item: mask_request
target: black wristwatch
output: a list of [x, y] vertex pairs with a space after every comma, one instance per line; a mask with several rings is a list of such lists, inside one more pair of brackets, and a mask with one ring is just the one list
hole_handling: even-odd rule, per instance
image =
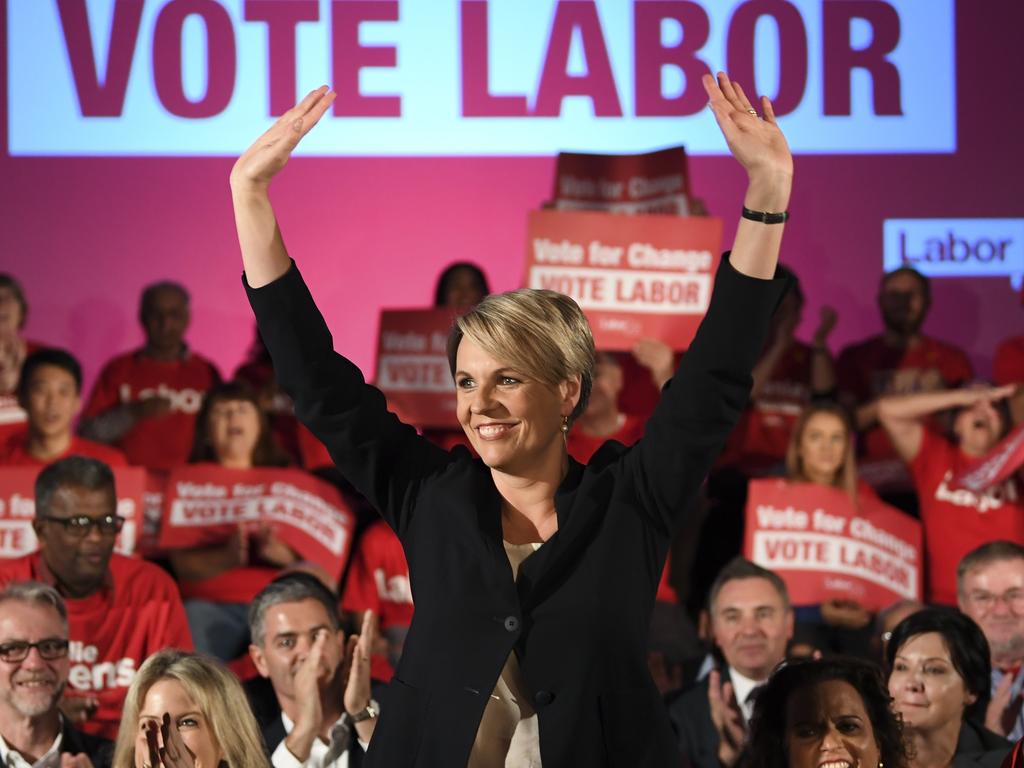
[[366, 707], [362, 710], [354, 714], [349, 715], [353, 723], [359, 723], [368, 720], [377, 718], [380, 713], [380, 706], [372, 697]]

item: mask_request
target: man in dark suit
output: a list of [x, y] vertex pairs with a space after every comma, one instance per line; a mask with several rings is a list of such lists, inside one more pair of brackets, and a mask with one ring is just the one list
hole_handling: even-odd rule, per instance
[[274, 581], [258, 594], [250, 606], [249, 620], [252, 643], [249, 652], [261, 676], [271, 682], [275, 702], [255, 701], [254, 706], [274, 768], [356, 768], [373, 733], [380, 707], [371, 697], [369, 652], [372, 644], [372, 613], [364, 622], [361, 635], [346, 642], [337, 613], [338, 598], [312, 576], [304, 573], [291, 573]]
[[741, 557], [737, 557], [725, 566], [712, 585], [709, 595], [709, 609], [712, 634], [717, 651], [725, 661], [725, 667], [715, 669], [672, 703], [668, 711], [677, 735], [680, 754], [685, 764], [694, 768], [727, 768], [735, 763], [746, 739], [747, 725], [753, 706], [753, 695], [757, 687], [765, 682], [774, 668], [784, 660], [787, 645], [793, 633], [793, 616], [784, 582], [775, 574]]
[[70, 671], [67, 611], [63, 599], [53, 587], [35, 582], [18, 582], [9, 585], [0, 595], [0, 763], [8, 768], [60, 768], [64, 755], [69, 755], [72, 768], [110, 768], [113, 746], [109, 740], [79, 732], [60, 712], [59, 705]]

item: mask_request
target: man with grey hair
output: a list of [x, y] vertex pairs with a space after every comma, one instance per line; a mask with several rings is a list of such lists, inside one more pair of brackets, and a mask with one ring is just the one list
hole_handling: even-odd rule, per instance
[[15, 582], [0, 593], [0, 762], [7, 768], [103, 768], [110, 765], [113, 744], [105, 739], [79, 732], [61, 714], [58, 706], [67, 681], [70, 668], [67, 611], [63, 600], [53, 587], [35, 582]]
[[251, 637], [250, 654], [261, 676], [270, 680], [281, 714], [262, 718], [263, 733], [274, 768], [354, 768], [359, 765], [375, 728], [379, 706], [370, 696], [370, 651], [373, 641], [373, 614], [367, 611], [360, 636], [346, 639], [337, 614], [338, 598], [309, 573], [292, 572], [278, 578], [258, 594], [250, 605], [249, 620]]
[[787, 645], [793, 634], [794, 618], [785, 584], [778, 575], [742, 557], [736, 557], [725, 566], [713, 582], [709, 594], [710, 627], [716, 650], [725, 663], [723, 668], [715, 669], [672, 703], [669, 714], [677, 735], [680, 756], [686, 765], [696, 768], [728, 768], [736, 762], [745, 743], [755, 692], [785, 658]]
[[992, 698], [987, 710], [985, 724], [987, 728], [1014, 741], [1024, 736], [1024, 668], [1024, 546], [1014, 542], [998, 540], [981, 545], [963, 557], [957, 569], [958, 608], [980, 626], [989, 643], [992, 669]]

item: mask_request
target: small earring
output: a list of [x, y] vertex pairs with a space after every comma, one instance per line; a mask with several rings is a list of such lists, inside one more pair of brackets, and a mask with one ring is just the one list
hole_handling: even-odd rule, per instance
[[560, 428], [563, 434], [567, 434], [569, 430], [568, 417], [563, 415], [562, 419], [562, 423]]
[[884, 762], [880, 759], [878, 763], [878, 768], [884, 768]]

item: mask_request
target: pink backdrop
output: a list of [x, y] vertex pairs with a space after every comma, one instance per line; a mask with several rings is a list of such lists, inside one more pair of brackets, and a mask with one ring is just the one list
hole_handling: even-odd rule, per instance
[[[252, 339], [252, 320], [243, 294], [227, 184], [231, 159], [75, 158], [0, 158], [0, 270], [15, 273], [31, 298], [28, 337], [72, 349], [81, 359], [90, 383], [107, 357], [141, 343], [135, 308], [141, 286], [165, 277], [185, 282], [193, 292], [192, 344], [230, 375]], [[373, 362], [379, 308], [428, 305], [439, 269], [453, 260], [475, 260], [485, 268], [496, 291], [519, 286], [525, 245], [526, 215], [551, 193], [553, 158], [544, 158], [295, 159], [272, 190], [287, 244], [305, 273], [335, 335], [336, 346], [368, 371]], [[979, 4], [960, 1], [957, 8], [958, 154], [916, 156], [804, 156], [797, 158], [797, 181], [783, 257], [802, 277], [809, 300], [802, 332], [809, 335], [821, 304], [832, 304], [840, 313], [834, 348], [878, 330], [874, 296], [881, 269], [882, 219], [913, 217], [1021, 217], [1021, 135], [1024, 117], [1019, 78], [1024, 68], [1019, 32], [1024, 26], [1024, 3], [1008, 0]], [[993, 349], [1000, 339], [1024, 328], [1024, 310], [1006, 278], [935, 280], [933, 312], [925, 329], [967, 348], [982, 375], [989, 375]], [[731, 159], [692, 158], [693, 188], [725, 222], [729, 240], [744, 186], [741, 172]], [[0, 145], [6, 147], [6, 53], [0, 53], [3, 114], [0, 118]]]

